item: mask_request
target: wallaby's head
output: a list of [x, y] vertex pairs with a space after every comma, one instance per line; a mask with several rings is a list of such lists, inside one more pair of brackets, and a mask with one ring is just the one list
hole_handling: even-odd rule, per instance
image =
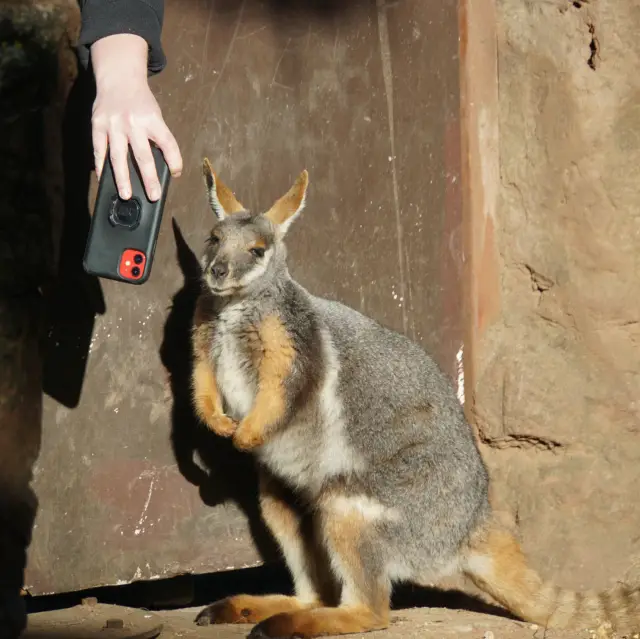
[[277, 277], [285, 267], [286, 252], [283, 239], [290, 225], [303, 209], [308, 183], [308, 173], [304, 170], [289, 191], [264, 213], [251, 213], [236, 198], [231, 190], [221, 182], [214, 172], [206, 157], [203, 163], [203, 172], [210, 205], [215, 217], [215, 223], [211, 230], [202, 262], [204, 282], [216, 296], [236, 295], [268, 284], [271, 279]]

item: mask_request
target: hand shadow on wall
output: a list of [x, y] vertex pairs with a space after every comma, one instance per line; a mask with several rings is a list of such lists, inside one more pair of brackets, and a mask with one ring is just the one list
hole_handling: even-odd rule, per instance
[[[161, 361], [168, 372], [173, 399], [171, 419], [171, 437], [174, 454], [181, 474], [191, 483], [199, 488], [200, 497], [206, 505], [213, 507], [231, 500], [241, 509], [247, 518], [253, 539], [262, 558], [266, 561], [278, 558], [279, 554], [276, 546], [262, 521], [259, 509], [256, 470], [251, 457], [236, 450], [229, 439], [222, 438], [207, 430], [196, 418], [191, 401], [192, 348], [190, 339], [193, 315], [197, 298], [200, 291], [200, 266], [197, 258], [186, 242], [175, 219], [172, 224], [176, 244], [178, 263], [184, 277], [183, 287], [174, 295], [164, 329], [163, 341], [160, 350]], [[204, 468], [197, 463], [193, 457], [197, 454]]]

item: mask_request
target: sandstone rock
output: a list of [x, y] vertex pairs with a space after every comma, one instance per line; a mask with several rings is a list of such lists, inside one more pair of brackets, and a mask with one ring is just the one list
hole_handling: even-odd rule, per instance
[[556, 576], [564, 586], [603, 588], [624, 577], [630, 564], [638, 563], [640, 515], [637, 499], [640, 410], [640, 220], [640, 79], [635, 71], [640, 63], [640, 7], [636, 1], [604, 0], [596, 2], [498, 0], [500, 191], [494, 224], [500, 276], [500, 317], [487, 328], [477, 347], [477, 381], [472, 411], [495, 482], [497, 500], [515, 514], [534, 564], [547, 576]]

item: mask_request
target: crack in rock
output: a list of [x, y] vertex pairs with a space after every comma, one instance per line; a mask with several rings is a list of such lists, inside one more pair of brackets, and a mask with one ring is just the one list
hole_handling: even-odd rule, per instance
[[590, 55], [587, 61], [588, 66], [593, 70], [596, 70], [598, 61], [600, 56], [599, 55], [600, 48], [598, 39], [595, 33], [595, 25], [592, 23], [588, 23], [588, 29], [591, 36], [591, 40], [589, 45], [590, 51]]
[[541, 451], [554, 452], [558, 452], [558, 449], [567, 447], [560, 442], [548, 438], [539, 436], [522, 434], [507, 435], [498, 437], [489, 437], [480, 432], [479, 435], [482, 443], [494, 449], [504, 449], [508, 448], [527, 449], [533, 448]]
[[529, 273], [532, 282], [533, 290], [537, 292], [542, 293], [552, 288], [556, 283], [550, 278], [536, 271], [534, 268], [527, 264], [524, 264], [524, 266]]

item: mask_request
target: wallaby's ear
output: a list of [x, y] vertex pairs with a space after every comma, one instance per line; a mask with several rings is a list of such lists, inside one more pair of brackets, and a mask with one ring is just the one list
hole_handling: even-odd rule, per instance
[[218, 179], [207, 157], [203, 159], [203, 173], [208, 193], [209, 202], [212, 210], [218, 219], [222, 220], [228, 215], [245, 210], [243, 206], [235, 197], [232, 191]]
[[284, 235], [292, 223], [301, 212], [305, 205], [306, 193], [309, 181], [308, 172], [304, 170], [289, 191], [276, 202], [264, 215], [268, 219], [273, 223], [281, 234]]

